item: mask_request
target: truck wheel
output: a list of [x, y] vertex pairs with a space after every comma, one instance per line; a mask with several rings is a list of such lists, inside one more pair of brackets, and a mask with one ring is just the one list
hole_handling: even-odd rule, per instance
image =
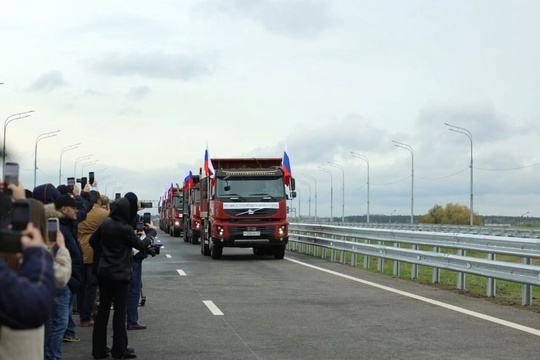
[[201, 254], [205, 256], [210, 256], [210, 249], [208, 244], [205, 244], [204, 240], [201, 237], [200, 245], [201, 243]]
[[198, 237], [192, 234], [191, 237], [190, 242], [191, 240], [191, 244], [197, 244], [199, 240]]
[[223, 250], [223, 246], [213, 245], [211, 249], [210, 248], [212, 260], [213, 259], [220, 259], [222, 256]]
[[191, 231], [184, 229], [184, 234], [183, 238], [184, 242], [191, 242], [191, 235], [192, 237]]
[[274, 255], [275, 259], [283, 259], [285, 255], [285, 245], [282, 245], [275, 247], [274, 251]]
[[173, 228], [172, 235], [174, 237], [180, 237], [181, 231], [181, 229], [179, 229]]

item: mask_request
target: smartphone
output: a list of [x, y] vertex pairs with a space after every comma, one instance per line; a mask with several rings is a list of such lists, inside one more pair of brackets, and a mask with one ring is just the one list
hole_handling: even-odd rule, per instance
[[137, 222], [137, 232], [142, 232], [144, 227], [144, 226], [143, 222], [139, 222], [141, 221]]
[[13, 203], [10, 215], [11, 213], [11, 220], [12, 230], [16, 231], [20, 231], [25, 230], [31, 218], [31, 213], [30, 202], [27, 200], [17, 200]]
[[19, 167], [18, 163], [11, 162], [7, 162], [5, 165], [4, 180], [4, 191], [9, 192], [9, 188], [8, 190], [7, 187], [9, 184], [13, 184], [18, 185], [19, 181]]
[[81, 191], [83, 190], [87, 183], [87, 178], [85, 177], [83, 177], [79, 180], [81, 180]]
[[150, 224], [151, 222], [151, 213], [147, 212], [146, 211], [143, 215], [143, 223], [146, 224]]
[[116, 200], [121, 198], [121, 194], [119, 193], [115, 193], [115, 200]]
[[21, 234], [19, 232], [15, 232], [7, 230], [0, 230], [0, 252], [13, 253], [18, 253], [22, 252]]
[[141, 208], [151, 208], [153, 207], [152, 202], [141, 202]]
[[95, 181], [94, 172], [89, 172], [89, 175], [88, 180], [90, 185], [92, 185], [94, 182]]
[[75, 184], [75, 178], [73, 177], [68, 177], [67, 180], [67, 185], [70, 186], [74, 186]]
[[48, 218], [47, 221], [47, 225], [49, 241], [52, 242], [56, 242], [57, 237], [57, 233], [59, 229], [59, 219], [57, 218]]

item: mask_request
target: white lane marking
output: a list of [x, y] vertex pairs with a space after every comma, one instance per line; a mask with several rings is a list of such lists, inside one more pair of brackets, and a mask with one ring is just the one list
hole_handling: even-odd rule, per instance
[[165, 255], [167, 258], [171, 258], [173, 257], [169, 254], [165, 254]]
[[337, 276], [350, 280], [391, 292], [405, 296], [428, 303], [461, 313], [495, 323], [529, 333], [540, 337], [540, 330], [518, 324], [480, 313], [442, 302], [399, 290], [393, 288], [357, 278], [319, 267], [296, 260], [288, 258], [285, 259], [294, 263]]
[[203, 301], [203, 302], [208, 308], [212, 313], [214, 315], [225, 315], [221, 311], [212, 301], [206, 300], [207, 301]]
[[177, 271], [179, 275], [184, 276], [188, 275], [182, 270], [180, 269], [175, 270]]

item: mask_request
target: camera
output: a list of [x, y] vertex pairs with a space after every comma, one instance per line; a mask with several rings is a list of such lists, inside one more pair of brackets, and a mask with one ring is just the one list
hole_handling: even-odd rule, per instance
[[22, 252], [21, 234], [22, 233], [8, 230], [0, 230], [0, 252], [13, 253], [18, 253]]
[[160, 243], [155, 243], [153, 237], [151, 237], [152, 242], [151, 243], [146, 250], [148, 254], [149, 255], [153, 257], [160, 254], [160, 249], [162, 246], [162, 244]]
[[31, 218], [31, 211], [30, 202], [25, 199], [23, 200], [17, 200], [13, 203], [12, 208], [10, 213], [11, 217], [11, 222], [12, 230], [16, 231], [20, 231], [25, 230]]

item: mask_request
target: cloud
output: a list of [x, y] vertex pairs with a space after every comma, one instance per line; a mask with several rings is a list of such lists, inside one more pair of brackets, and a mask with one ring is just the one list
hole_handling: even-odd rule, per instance
[[207, 75], [211, 73], [212, 64], [195, 57], [178, 54], [167, 54], [159, 52], [149, 53], [113, 54], [94, 63], [93, 67], [97, 72], [108, 75], [121, 76], [139, 76], [152, 78], [169, 79], [178, 79], [187, 81]]
[[62, 73], [58, 71], [52, 71], [42, 75], [28, 88], [29, 91], [40, 92], [50, 92], [58, 88], [65, 86], [66, 82], [64, 81]]
[[336, 19], [331, 12], [329, 2], [320, 0], [299, 0], [295, 1], [281, 0], [277, 1], [261, 0], [236, 0], [225, 4], [222, 2], [213, 3], [213, 7], [220, 12], [230, 14], [235, 17], [248, 18], [260, 24], [268, 31], [284, 35], [291, 35], [301, 37], [313, 37], [319, 34], [336, 23]]
[[127, 95], [128, 98], [132, 100], [142, 100], [149, 94], [150, 90], [151, 89], [147, 86], [141, 86], [137, 87], [134, 87], [130, 89]]

